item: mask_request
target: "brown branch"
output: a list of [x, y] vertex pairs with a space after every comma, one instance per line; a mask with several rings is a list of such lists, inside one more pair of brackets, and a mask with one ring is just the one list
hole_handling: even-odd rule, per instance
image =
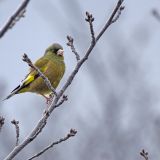
[[66, 101], [68, 100], [68, 97], [65, 95], [64, 94], [60, 102], [56, 104], [55, 108], [60, 106], [61, 105]]
[[17, 17], [15, 17], [15, 18], [9, 27], [9, 29], [12, 29], [13, 27], [20, 19], [25, 17], [25, 15], [26, 9], [25, 9], [21, 11]]
[[19, 128], [19, 121], [16, 121], [15, 119], [10, 122], [15, 126], [16, 132], [16, 146], [18, 146], [19, 142], [20, 129]]
[[76, 130], [72, 129], [70, 129], [70, 131], [64, 138], [60, 138], [59, 140], [52, 143], [46, 147], [38, 153], [33, 156], [27, 160], [33, 160], [33, 159], [38, 157], [50, 149], [56, 145], [57, 145], [69, 139], [70, 138], [75, 136], [77, 132]]
[[116, 14], [119, 10], [119, 9], [121, 6], [124, 0], [118, 0], [118, 2], [110, 17], [105, 25], [96, 38], [96, 40], [97, 42], [100, 38], [111, 24], [113, 23], [113, 19], [115, 18]]
[[148, 153], [149, 152], [147, 152], [143, 149], [140, 153], [140, 154], [144, 159], [145, 160], [149, 160]]
[[74, 40], [71, 36], [67, 36], [68, 41], [67, 44], [69, 47], [70, 45], [71, 50], [75, 55], [76, 56], [76, 60], [79, 61], [80, 59], [80, 57], [74, 46], [73, 42]]
[[1, 116], [0, 117], [0, 132], [4, 124], [5, 118]]
[[116, 16], [115, 17], [112, 21], [112, 23], [115, 23], [119, 18], [121, 14], [125, 7], [123, 6], [121, 6], [118, 11]]
[[49, 108], [48, 109], [48, 113], [50, 114], [44, 114], [30, 134], [27, 136], [23, 142], [13, 149], [5, 159], [6, 160], [10, 160], [14, 158], [20, 151], [32, 141], [35, 139], [45, 126], [47, 122], [48, 117], [49, 117], [55, 108], [58, 103], [58, 102], [66, 90], [72, 82], [77, 73], [82, 65], [88, 58], [89, 56], [96, 44], [103, 34], [112, 23], [113, 25], [113, 22], [112, 22], [116, 15], [116, 14], [121, 6], [123, 0], [118, 0], [118, 2], [110, 17], [103, 28], [102, 29], [98, 35], [95, 39], [96, 39], [95, 43], [92, 41], [83, 58], [77, 62], [77, 64], [74, 69], [73, 71], [68, 78], [66, 82], [62, 88], [57, 94], [57, 95], [52, 102]]
[[92, 43], [95, 43], [96, 42], [95, 35], [93, 27], [93, 23], [94, 19], [93, 15], [88, 12], [86, 12], [86, 16], [85, 20], [89, 23], [91, 35], [92, 39]]
[[15, 12], [14, 14], [13, 12], [13, 14], [8, 20], [5, 24], [0, 30], [0, 38], [2, 38], [7, 31], [13, 27], [16, 23], [18, 21], [23, 17], [24, 17], [24, 13], [28, 4], [30, 1], [31, 0], [24, 0]]
[[[108, 28], [109, 26], [113, 24], [112, 21], [114, 18], [117, 12], [121, 6], [123, 2], [123, 0], [118, 0], [118, 2], [110, 17], [103, 28], [102, 29], [99, 33], [97, 37], [96, 36], [96, 41], [94, 44], [92, 40], [91, 43], [84, 56], [77, 64], [75, 67], [75, 68], [67, 80], [67, 81], [60, 91], [58, 95], [59, 95], [58, 97], [63, 95], [63, 94], [68, 87], [72, 82], [75, 76], [79, 70], [81, 66], [88, 58], [93, 49], [98, 41], [104, 33]], [[52, 106], [51, 108], [51, 113], [52, 111]]]
[[49, 80], [40, 70], [40, 69], [35, 66], [28, 57], [27, 54], [24, 53], [22, 60], [25, 62], [32, 68], [38, 72], [39, 76], [41, 76], [43, 79], [48, 88], [53, 92], [56, 97], [57, 95], [56, 90], [53, 88]]

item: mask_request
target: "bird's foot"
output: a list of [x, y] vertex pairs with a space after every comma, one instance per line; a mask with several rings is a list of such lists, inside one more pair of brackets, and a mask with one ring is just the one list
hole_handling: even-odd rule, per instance
[[49, 96], [48, 98], [47, 96], [46, 101], [47, 106], [50, 106], [52, 101], [52, 100]]
[[[53, 100], [53, 95], [51, 94], [50, 93], [49, 97], [48, 97], [44, 95], [42, 95], [46, 100], [46, 102], [47, 106], [52, 105], [51, 104]], [[49, 107], [47, 107], [47, 108], [48, 108]]]
[[50, 94], [48, 98], [47, 96], [47, 102], [46, 100], [47, 105], [51, 105], [51, 104], [53, 100], [53, 94]]
[[46, 99], [46, 103], [47, 105], [43, 113], [44, 115], [46, 115], [44, 114], [49, 115], [49, 108], [53, 100], [53, 94], [48, 95], [50, 96], [41, 95]]

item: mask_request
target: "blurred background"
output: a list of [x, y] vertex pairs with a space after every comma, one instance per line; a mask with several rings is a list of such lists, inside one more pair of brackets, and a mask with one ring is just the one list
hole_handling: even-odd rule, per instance
[[[160, 146], [160, 53], [160, 23], [152, 14], [153, 9], [160, 11], [160, 1], [156, 0], [149, 1], [143, 0], [124, 0], [125, 9], [117, 22], [110, 27], [100, 40], [88, 60], [83, 66], [66, 93], [69, 99], [60, 108], [56, 109], [50, 118], [44, 130], [36, 140], [26, 147], [15, 159], [27, 159], [50, 143], [66, 135], [71, 128], [75, 128], [79, 132], [76, 136], [50, 150], [37, 159], [42, 160], [64, 160], [68, 159], [73, 160], [107, 160], [131, 160], [142, 159], [139, 154], [143, 148], [148, 151], [151, 158], [158, 160], [160, 156], [159, 150]], [[34, 61], [43, 55], [45, 49], [52, 43], [57, 42], [64, 46], [65, 53], [66, 73], [58, 88], [60, 89], [73, 69], [76, 63], [75, 57], [66, 45], [66, 35], [71, 35], [75, 40], [75, 46], [81, 57], [83, 56], [90, 42], [90, 36], [88, 24], [84, 20], [86, 11], [90, 12], [94, 15], [95, 19], [94, 23], [95, 33], [98, 33], [110, 15], [118, 0], [102, 0], [98, 1], [88, 0], [84, 1], [78, 0], [49, 0], [45, 1], [41, 0], [35, 0], [30, 2], [25, 15], [12, 29], [8, 31], [0, 41], [0, 99], [4, 98], [15, 88], [28, 72], [28, 66], [21, 59], [23, 53], [27, 53], [30, 58]], [[2, 129], [0, 135], [0, 159], [2, 159], [12, 150], [15, 145], [15, 127], [9, 122], [14, 119], [20, 121], [20, 139], [21, 141], [29, 134], [40, 118], [46, 105], [43, 97], [34, 94], [26, 93], [25, 94], [17, 95], [6, 101], [0, 103], [0, 116], [5, 117], [5, 124]], [[0, 0], [0, 26], [3, 26], [7, 19], [15, 10], [21, 2], [20, 0]]]

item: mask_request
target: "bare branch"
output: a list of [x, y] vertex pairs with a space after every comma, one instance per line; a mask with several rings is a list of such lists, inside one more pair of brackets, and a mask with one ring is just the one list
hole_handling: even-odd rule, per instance
[[152, 12], [153, 16], [159, 21], [160, 21], [160, 13], [155, 9], [153, 9]]
[[[112, 21], [114, 18], [116, 14], [121, 6], [123, 2], [123, 0], [118, 0], [118, 2], [110, 17], [103, 28], [102, 29], [99, 33], [97, 37], [96, 38], [96, 42], [94, 43], [91, 42], [91, 43], [84, 56], [77, 64], [75, 67], [75, 68], [67, 80], [67, 81], [60, 91], [58, 95], [61, 97], [65, 91], [72, 82], [75, 76], [84, 62], [87, 60], [90, 54], [98, 41], [104, 33], [108, 28], [109, 26], [113, 24]], [[52, 106], [51, 108], [51, 113], [52, 111]]]
[[31, 160], [38, 157], [44, 153], [48, 150], [55, 146], [56, 145], [57, 145], [63, 142], [76, 135], [77, 131], [73, 129], [71, 129], [69, 133], [63, 138], [60, 138], [59, 140], [52, 143], [46, 147], [38, 153], [33, 156], [27, 160]]
[[65, 95], [64, 94], [61, 100], [58, 104], [56, 104], [55, 108], [58, 107], [64, 103], [64, 102], [68, 100], [68, 97]]
[[16, 121], [15, 119], [10, 122], [15, 126], [16, 132], [16, 145], [17, 147], [19, 143], [19, 139], [20, 131], [18, 123], [19, 125], [19, 121]]
[[2, 38], [5, 33], [15, 25], [17, 21], [19, 21], [23, 16], [24, 18], [24, 14], [27, 6], [30, 1], [31, 0], [24, 0], [15, 12], [14, 14], [13, 12], [13, 14], [8, 20], [5, 24], [0, 30], [0, 38]]
[[96, 40], [97, 42], [100, 38], [111, 24], [113, 23], [113, 19], [115, 18], [116, 14], [119, 10], [119, 9], [121, 6], [124, 0], [118, 0], [118, 2], [110, 17], [105, 25], [96, 38]]
[[35, 66], [28, 57], [27, 54], [24, 53], [22, 60], [25, 62], [32, 68], [38, 72], [39, 76], [41, 76], [43, 79], [48, 88], [53, 92], [56, 97], [57, 95], [56, 90], [53, 88], [49, 80], [40, 70], [40, 69]]
[[140, 153], [140, 154], [144, 159], [145, 160], [149, 160], [148, 153], [149, 152], [147, 152], [143, 149]]
[[12, 28], [20, 19], [25, 17], [25, 15], [26, 9], [25, 9], [21, 11], [17, 17], [14, 18], [16, 19], [14, 19], [9, 27], [9, 29], [13, 29]]
[[70, 46], [71, 50], [75, 55], [76, 56], [76, 60], [79, 61], [80, 59], [80, 57], [74, 46], [73, 42], [74, 40], [71, 36], [67, 36], [67, 41], [68, 39], [67, 45]]
[[112, 21], [112, 23], [115, 23], [119, 18], [121, 14], [125, 7], [123, 6], [121, 6], [118, 11], [116, 16]]
[[85, 20], [89, 23], [91, 35], [92, 39], [92, 43], [95, 44], [95, 41], [96, 43], [95, 35], [93, 27], [93, 23], [94, 19], [93, 15], [88, 12], [86, 12], [87, 19], [86, 17]]
[[5, 118], [1, 116], [0, 117], [0, 132], [2, 128], [2, 127], [4, 124]]
[[57, 106], [59, 100], [62, 96], [66, 90], [72, 82], [77, 73], [82, 65], [88, 58], [89, 56], [96, 44], [103, 34], [111, 24], [113, 24], [112, 22], [116, 15], [116, 14], [119, 10], [123, 1], [124, 0], [118, 0], [118, 2], [116, 6], [108, 20], [105, 25], [102, 29], [98, 35], [95, 39], [96, 39], [95, 43], [91, 42], [90, 46], [89, 47], [84, 55], [84, 57], [80, 60], [78, 61], [76, 66], [75, 67], [73, 71], [68, 78], [66, 82], [62, 88], [57, 94], [51, 104], [49, 108], [48, 109], [48, 113], [50, 114], [44, 114], [30, 134], [29, 134], [23, 142], [13, 149], [9, 155], [4, 159], [6, 160], [10, 160], [14, 158], [20, 151], [32, 141], [35, 139], [45, 126], [48, 118], [56, 107], [56, 104]]

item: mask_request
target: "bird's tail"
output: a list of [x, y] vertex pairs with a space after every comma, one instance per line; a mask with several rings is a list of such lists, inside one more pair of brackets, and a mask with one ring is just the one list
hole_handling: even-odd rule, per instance
[[16, 87], [6, 98], [2, 100], [2, 101], [6, 100], [10, 98], [16, 94], [20, 92], [20, 91], [23, 87], [23, 85], [20, 85]]

